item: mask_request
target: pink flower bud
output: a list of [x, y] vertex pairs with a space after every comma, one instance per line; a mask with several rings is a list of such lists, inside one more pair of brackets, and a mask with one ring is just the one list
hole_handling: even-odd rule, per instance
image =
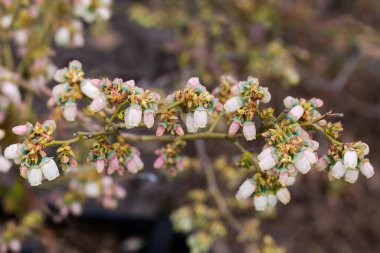
[[256, 130], [255, 123], [251, 121], [245, 121], [243, 125], [243, 133], [246, 140], [249, 141], [256, 139]]
[[200, 85], [199, 77], [193, 77], [191, 78], [187, 81], [188, 86], [189, 85], [195, 87]]
[[74, 201], [76, 202], [74, 202], [70, 205], [70, 209], [71, 213], [75, 216], [80, 216], [82, 213], [82, 206], [80, 202]]
[[25, 166], [21, 166], [20, 169], [20, 174], [23, 178], [27, 178], [28, 168]]
[[374, 169], [370, 162], [366, 159], [363, 163], [360, 164], [359, 168], [362, 174], [367, 178], [371, 178], [374, 174]]
[[163, 168], [166, 162], [164, 157], [163, 156], [159, 156], [159, 158], [158, 156], [153, 165], [153, 166], [155, 169], [159, 169]]
[[310, 98], [310, 103], [315, 107], [322, 107], [324, 103], [323, 100], [322, 100], [318, 98], [312, 98], [311, 100]]
[[123, 187], [115, 186], [115, 194], [117, 198], [121, 199], [126, 197], [127, 193], [126, 193], [125, 189], [121, 188]]
[[163, 135], [166, 129], [167, 128], [165, 123], [160, 123], [158, 126], [157, 130], [156, 131], [156, 136], [160, 137], [161, 136]]
[[215, 110], [219, 111], [219, 112], [223, 111], [223, 104], [218, 101], [215, 105]]
[[129, 172], [135, 174], [141, 170], [142, 170], [144, 165], [139, 156], [135, 154], [133, 154], [128, 160], [126, 163], [126, 166]]
[[154, 124], [154, 111], [150, 109], [145, 109], [144, 112], [144, 122], [147, 128], [151, 128]]
[[19, 125], [12, 128], [12, 132], [17, 135], [24, 135], [28, 134], [30, 129], [29, 130], [29, 126], [25, 124], [26, 125]]
[[241, 186], [240, 186], [238, 191], [235, 196], [237, 198], [235, 199], [241, 200], [249, 198], [254, 192], [256, 188], [256, 184], [254, 180], [250, 179], [246, 179]]
[[241, 91], [240, 86], [240, 84], [236, 84], [232, 86], [231, 89], [231, 93], [235, 95], [239, 95]]
[[322, 171], [326, 170], [327, 166], [328, 168], [329, 163], [328, 159], [326, 155], [325, 155], [321, 157], [314, 166], [315, 166], [316, 169], [321, 172]]
[[243, 99], [239, 96], [235, 96], [226, 101], [225, 105], [224, 103], [224, 109], [227, 111], [225, 112], [231, 113], [237, 111], [239, 109], [243, 106]]
[[176, 161], [176, 167], [179, 171], [183, 171], [185, 167], [184, 159], [181, 157], [179, 158], [177, 158]]
[[77, 104], [74, 102], [66, 102], [64, 106], [63, 113], [63, 117], [68, 121], [74, 121], [76, 117], [77, 111]]
[[174, 129], [177, 135], [182, 136], [184, 135], [184, 132], [182, 126], [180, 124], [176, 124], [174, 127]]
[[118, 169], [120, 164], [119, 165], [119, 161], [117, 157], [115, 156], [113, 156], [108, 160], [109, 166], [107, 173], [110, 174], [111, 174]]
[[291, 96], [287, 96], [283, 101], [284, 105], [287, 109], [290, 109], [299, 103], [298, 99], [295, 99], [295, 98]]
[[238, 120], [234, 120], [231, 124], [229, 128], [228, 133], [229, 135], [233, 135], [237, 133], [237, 132], [240, 128], [241, 124]]
[[288, 204], [289, 203], [291, 198], [290, 193], [287, 188], [282, 188], [278, 190], [277, 189], [276, 195], [279, 201], [284, 204]]
[[92, 79], [90, 80], [92, 84], [93, 85], [98, 88], [100, 88], [100, 86], [102, 82], [102, 80], [98, 79]]
[[103, 94], [99, 94], [99, 95], [95, 97], [93, 101], [92, 101], [90, 105], [90, 109], [95, 112], [98, 112], [104, 109], [107, 105], [107, 101], [104, 95]]
[[56, 124], [54, 120], [47, 120], [42, 124], [46, 127], [51, 127], [54, 132], [56, 128]]
[[96, 162], [96, 168], [98, 173], [102, 173], [105, 167], [105, 160], [103, 159], [97, 159]]

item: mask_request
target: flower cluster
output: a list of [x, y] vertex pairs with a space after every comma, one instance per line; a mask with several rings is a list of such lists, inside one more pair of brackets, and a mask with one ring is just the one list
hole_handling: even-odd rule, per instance
[[236, 84], [231, 88], [232, 94], [236, 95], [226, 101], [224, 105], [224, 108], [227, 113], [232, 113], [233, 119], [228, 132], [231, 136], [232, 135], [236, 134], [239, 129], [243, 126], [243, 133], [246, 140], [250, 141], [256, 139], [256, 127], [253, 118], [258, 109], [259, 103], [267, 103], [271, 100], [271, 96], [267, 88], [260, 86], [258, 79], [249, 77], [247, 81], [243, 81]]
[[7, 159], [13, 159], [16, 164], [20, 164], [20, 173], [24, 178], [28, 178], [29, 183], [33, 186], [40, 185], [43, 179], [45, 178], [50, 181], [59, 176], [59, 170], [56, 163], [52, 157], [47, 157], [44, 150], [46, 145], [53, 141], [53, 133], [56, 128], [55, 122], [51, 120], [47, 120], [42, 125], [38, 122], [34, 125], [29, 123], [17, 126], [12, 129], [13, 133], [24, 136], [24, 142], [13, 144], [5, 149], [4, 154]]
[[[214, 96], [207, 91], [206, 87], [201, 84], [198, 77], [191, 77], [187, 82], [186, 87], [182, 90], [177, 91], [169, 95], [166, 99], [166, 103], [182, 102], [180, 109], [181, 118], [185, 121], [187, 132], [192, 133], [196, 133], [199, 128], [206, 128], [208, 121], [208, 115], [212, 113], [214, 109], [221, 109], [220, 103], [218, 101]], [[174, 129], [178, 135], [182, 135], [183, 131], [181, 127], [176, 124], [179, 118], [167, 117], [168, 118], [159, 124], [168, 129]], [[175, 120], [175, 124], [169, 121], [173, 119]], [[177, 131], [176, 127], [180, 127]]]
[[52, 91], [53, 97], [48, 101], [49, 105], [58, 105], [63, 112], [63, 117], [68, 121], [75, 121], [77, 113], [77, 105], [76, 101], [84, 96], [81, 93], [80, 85], [84, 77], [84, 73], [82, 70], [82, 64], [78, 61], [75, 60], [70, 62], [68, 67], [59, 70], [54, 74], [54, 79], [61, 84], [55, 85]]
[[127, 170], [131, 173], [135, 174], [136, 173], [143, 169], [144, 165], [140, 157], [140, 153], [136, 147], [133, 147], [127, 143], [126, 143], [124, 139], [120, 137], [117, 142], [116, 142], [111, 145], [108, 141], [103, 138], [98, 140], [98, 142], [94, 143], [92, 148], [90, 152], [88, 160], [96, 163], [97, 172], [102, 173], [106, 167], [107, 169], [107, 173], [110, 175], [117, 171], [121, 176]]
[[164, 147], [155, 151], [155, 154], [158, 156], [155, 161], [153, 167], [157, 169], [162, 169], [169, 172], [171, 175], [175, 175], [178, 171], [183, 171], [184, 167], [185, 167], [184, 160], [184, 159], [180, 154], [181, 151], [186, 144], [184, 141], [178, 140], [178, 141], [168, 144]]
[[329, 149], [326, 155], [322, 156], [317, 162], [316, 167], [320, 172], [328, 168], [329, 173], [329, 177], [339, 179], [344, 177], [344, 180], [350, 183], [354, 183], [358, 180], [359, 171], [367, 178], [371, 178], [374, 174], [374, 169], [369, 160], [365, 157], [369, 152], [369, 146], [365, 143], [359, 141], [355, 143], [348, 143], [340, 145], [336, 144], [332, 144]]

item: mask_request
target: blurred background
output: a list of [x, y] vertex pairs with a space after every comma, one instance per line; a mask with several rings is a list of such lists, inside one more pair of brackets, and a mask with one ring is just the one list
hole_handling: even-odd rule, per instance
[[[380, 134], [380, 2], [372, 0], [272, 0], [264, 1], [236, 0], [153, 0], [147, 1], [114, 0], [112, 16], [107, 25], [84, 27], [86, 46], [79, 48], [54, 47], [53, 63], [60, 69], [74, 59], [81, 61], [87, 76], [132, 79], [144, 88], [153, 87], [167, 92], [182, 86], [189, 77], [198, 76], [210, 90], [218, 85], [221, 75], [233, 75], [240, 81], [252, 76], [259, 78], [261, 85], [269, 87], [272, 97], [271, 105], [281, 112], [283, 98], [287, 96], [324, 99], [324, 109], [344, 113], [343, 125], [345, 129], [343, 140], [348, 142], [361, 140], [369, 144], [371, 161], [375, 168], [375, 176], [368, 181], [362, 177], [353, 185], [338, 181], [330, 182], [326, 174], [313, 171], [302, 177], [289, 189], [292, 195], [292, 202], [285, 206], [279, 205], [269, 214], [256, 213], [249, 202], [245, 208], [237, 208], [231, 203], [234, 216], [241, 223], [246, 223], [254, 236], [263, 240], [240, 243], [242, 235], [226, 224], [227, 235], [213, 241], [209, 252], [259, 252], [260, 245], [269, 245], [265, 252], [301, 252], [320, 253], [380, 252], [380, 174], [376, 169], [380, 167], [379, 147]], [[189, 235], [173, 230], [173, 211], [208, 196], [204, 167], [199, 161], [199, 145], [190, 142], [184, 151], [189, 157], [186, 171], [174, 178], [162, 175], [146, 165], [146, 173], [122, 182], [128, 193], [127, 199], [121, 201], [116, 210], [107, 211], [91, 201], [85, 205], [82, 216], [69, 218], [58, 225], [48, 219], [47, 225], [42, 234], [44, 246], [31, 246], [28, 252], [190, 252], [186, 241]], [[232, 199], [241, 179], [232, 170], [239, 152], [232, 144], [208, 140], [204, 147], [214, 164], [218, 185], [224, 195]], [[153, 163], [153, 152], [161, 143], [138, 144], [147, 165]], [[52, 199], [52, 189], [35, 189], [33, 207]], [[45, 102], [37, 100], [34, 105], [41, 110], [42, 119], [47, 117]], [[252, 142], [243, 146], [250, 151], [258, 152], [263, 144]], [[200, 196], [187, 197], [192, 189], [202, 189]], [[327, 150], [329, 143], [321, 138], [320, 152]], [[209, 208], [216, 208], [215, 202], [211, 198], [205, 202]], [[9, 214], [3, 213], [2, 218], [8, 218]], [[220, 157], [224, 152], [228, 157]], [[197, 241], [202, 241], [202, 233]]]

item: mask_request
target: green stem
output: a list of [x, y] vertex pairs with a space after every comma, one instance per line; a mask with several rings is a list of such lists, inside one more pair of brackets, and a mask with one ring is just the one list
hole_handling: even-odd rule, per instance
[[323, 128], [316, 124], [313, 124], [312, 126], [319, 131], [325, 135], [333, 144], [342, 145], [342, 143], [337, 140], [327, 133]]

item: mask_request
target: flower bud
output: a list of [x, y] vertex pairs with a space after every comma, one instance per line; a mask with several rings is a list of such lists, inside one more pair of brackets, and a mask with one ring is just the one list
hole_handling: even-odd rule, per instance
[[96, 162], [96, 168], [98, 173], [102, 173], [105, 167], [105, 160], [103, 159], [97, 159]]
[[191, 86], [196, 87], [200, 85], [201, 85], [199, 79], [199, 77], [191, 77], [187, 82], [187, 84]]
[[286, 186], [288, 180], [289, 174], [289, 173], [285, 171], [281, 171], [279, 175], [279, 180], [278, 180], [281, 185]]
[[158, 156], [153, 165], [153, 166], [155, 169], [159, 169], [163, 168], [166, 162], [164, 157], [163, 156], [159, 156], [159, 158]]
[[175, 124], [174, 129], [177, 135], [182, 136], [184, 135], [184, 132], [181, 125], [179, 124]]
[[245, 121], [243, 125], [243, 133], [246, 140], [249, 141], [256, 139], [256, 130], [255, 123], [251, 121]]
[[328, 159], [326, 155], [324, 155], [317, 161], [318, 162], [314, 165], [317, 170], [321, 172], [322, 171], [326, 170], [327, 166], [328, 168], [329, 163]]
[[42, 174], [41, 169], [37, 166], [35, 166], [31, 168], [27, 173], [28, 180], [31, 186], [37, 186], [41, 184], [42, 180]]
[[195, 111], [194, 114], [194, 127], [197, 128], [205, 128], [207, 124], [207, 111], [204, 107], [200, 106], [198, 106]]
[[264, 96], [260, 101], [264, 103], [269, 103], [271, 99], [271, 95], [270, 92], [269, 92], [267, 87], [261, 87], [260, 85], [259, 90], [262, 91]]
[[30, 129], [29, 130], [29, 126], [25, 124], [26, 125], [19, 125], [12, 128], [12, 132], [17, 135], [24, 135], [28, 134]]
[[63, 117], [68, 121], [74, 121], [76, 117], [77, 111], [77, 104], [74, 102], [66, 102], [64, 106], [63, 113]]
[[257, 157], [258, 160], [261, 160], [266, 156], [272, 152], [272, 149], [269, 147], [266, 148], [262, 150], [262, 151]]
[[56, 178], [60, 175], [58, 167], [53, 158], [45, 158], [41, 160], [40, 167], [45, 178], [50, 181]]
[[4, 150], [4, 154], [5, 158], [10, 159], [15, 159], [20, 157], [20, 151], [19, 153], [20, 146], [23, 144], [17, 143], [9, 146]]
[[20, 252], [22, 247], [20, 240], [16, 239], [12, 239], [9, 243], [9, 248], [11, 252]]
[[276, 197], [277, 196], [271, 193], [270, 193], [266, 195], [267, 202], [267, 206], [269, 207], [273, 207], [276, 206], [277, 202], [278, 202], [278, 198]]
[[157, 128], [156, 132], [156, 136], [160, 137], [161, 136], [163, 135], [167, 127], [165, 123], [160, 123]]
[[288, 114], [288, 117], [291, 121], [296, 122], [303, 116], [304, 112], [304, 108], [300, 105], [297, 105], [291, 109]]
[[81, 206], [80, 202], [77, 201], [73, 202], [70, 206], [70, 210], [74, 217], [75, 216], [80, 216], [82, 213], [82, 204]]
[[349, 182], [350, 183], [355, 183], [357, 181], [359, 173], [359, 171], [355, 169], [348, 169], [345, 174], [345, 181]]
[[197, 132], [197, 128], [194, 125], [194, 114], [192, 113], [187, 113], [186, 116], [186, 120], [185, 118], [186, 123], [186, 127], [188, 132], [191, 133], [195, 133]]
[[358, 161], [358, 156], [355, 150], [351, 149], [348, 149], [344, 154], [343, 160], [344, 164], [344, 166], [348, 169], [352, 169], [356, 168]]
[[332, 168], [331, 173], [332, 176], [338, 179], [342, 177], [345, 174], [346, 170], [345, 166], [344, 165], [341, 160], [338, 160], [334, 165]]
[[111, 174], [118, 169], [120, 164], [119, 165], [119, 161], [118, 158], [114, 155], [108, 160], [109, 166], [107, 172], [109, 174]]
[[149, 128], [153, 127], [154, 123], [154, 111], [150, 109], [146, 109], [145, 108], [144, 113], [143, 119], [145, 124], [147, 128]]
[[311, 169], [311, 166], [309, 161], [303, 153], [298, 153], [293, 159], [293, 163], [296, 168], [300, 173], [305, 174]]
[[43, 124], [44, 127], [51, 127], [53, 131], [56, 129], [56, 124], [54, 120], [46, 120]]
[[293, 107], [298, 104], [298, 100], [291, 96], [287, 96], [283, 101], [284, 105], [287, 109], [291, 109]]
[[100, 95], [100, 92], [98, 88], [92, 83], [90, 79], [85, 79], [81, 82], [80, 87], [83, 94], [84, 94], [88, 97], [92, 99], [94, 99]]
[[281, 189], [277, 190], [276, 195], [278, 199], [281, 203], [285, 204], [285, 205], [289, 203], [291, 198], [289, 190], [286, 188], [279, 188]]
[[125, 116], [125, 124], [127, 128], [129, 128], [138, 127], [141, 121], [142, 117], [142, 110], [139, 104], [133, 104], [128, 108], [126, 109]]
[[267, 200], [266, 196], [262, 195], [255, 195], [253, 200], [254, 202], [255, 209], [258, 211], [264, 211], [266, 209], [267, 205]]
[[241, 186], [240, 186], [238, 191], [235, 196], [237, 198], [235, 199], [241, 200], [249, 198], [254, 192], [256, 188], [256, 184], [254, 180], [250, 179], [246, 179]]
[[[270, 152], [265, 154], [266, 155], [261, 156], [261, 159], [259, 159], [259, 167], [260, 167], [262, 171], [268, 170], [272, 168], [277, 164], [277, 160], [275, 155], [273, 153], [271, 149]], [[262, 152], [266, 152], [265, 150]]]
[[55, 36], [54, 38], [57, 45], [64, 46], [68, 45], [70, 41], [70, 32], [68, 28], [66, 27], [61, 27], [56, 31]]
[[313, 149], [305, 149], [303, 152], [303, 154], [307, 159], [309, 161], [310, 165], [314, 165], [316, 162], [317, 164], [318, 158], [316, 153], [311, 150]]
[[143, 169], [144, 165], [139, 156], [135, 154], [133, 154], [128, 160], [126, 163], [126, 166], [129, 172], [135, 174], [141, 170]]
[[21, 95], [19, 90], [17, 86], [13, 83], [8, 81], [4, 81], [1, 85], [1, 88], [2, 92], [13, 104], [18, 105], [21, 103]]
[[92, 101], [90, 105], [90, 109], [94, 112], [98, 112], [104, 109], [107, 105], [107, 101], [104, 95], [103, 94], [99, 94], [99, 95], [95, 97], [93, 101]]
[[233, 135], [237, 133], [237, 132], [240, 128], [241, 124], [239, 120], [237, 119], [235, 119], [231, 124], [229, 128], [228, 133], [229, 135]]
[[290, 186], [294, 185], [295, 181], [296, 181], [296, 177], [294, 176], [289, 176], [286, 183], [286, 186]]
[[9, 160], [5, 159], [5, 157], [1, 155], [0, 156], [0, 172], [5, 173], [7, 173], [10, 169], [12, 167], [12, 163]]
[[374, 169], [370, 162], [366, 159], [363, 163], [360, 164], [359, 168], [362, 174], [367, 178], [371, 178], [374, 174]]
[[227, 100], [224, 105], [224, 110], [225, 108], [226, 112], [231, 113], [236, 111], [242, 107], [243, 105], [243, 100], [240, 96], [236, 96]]

